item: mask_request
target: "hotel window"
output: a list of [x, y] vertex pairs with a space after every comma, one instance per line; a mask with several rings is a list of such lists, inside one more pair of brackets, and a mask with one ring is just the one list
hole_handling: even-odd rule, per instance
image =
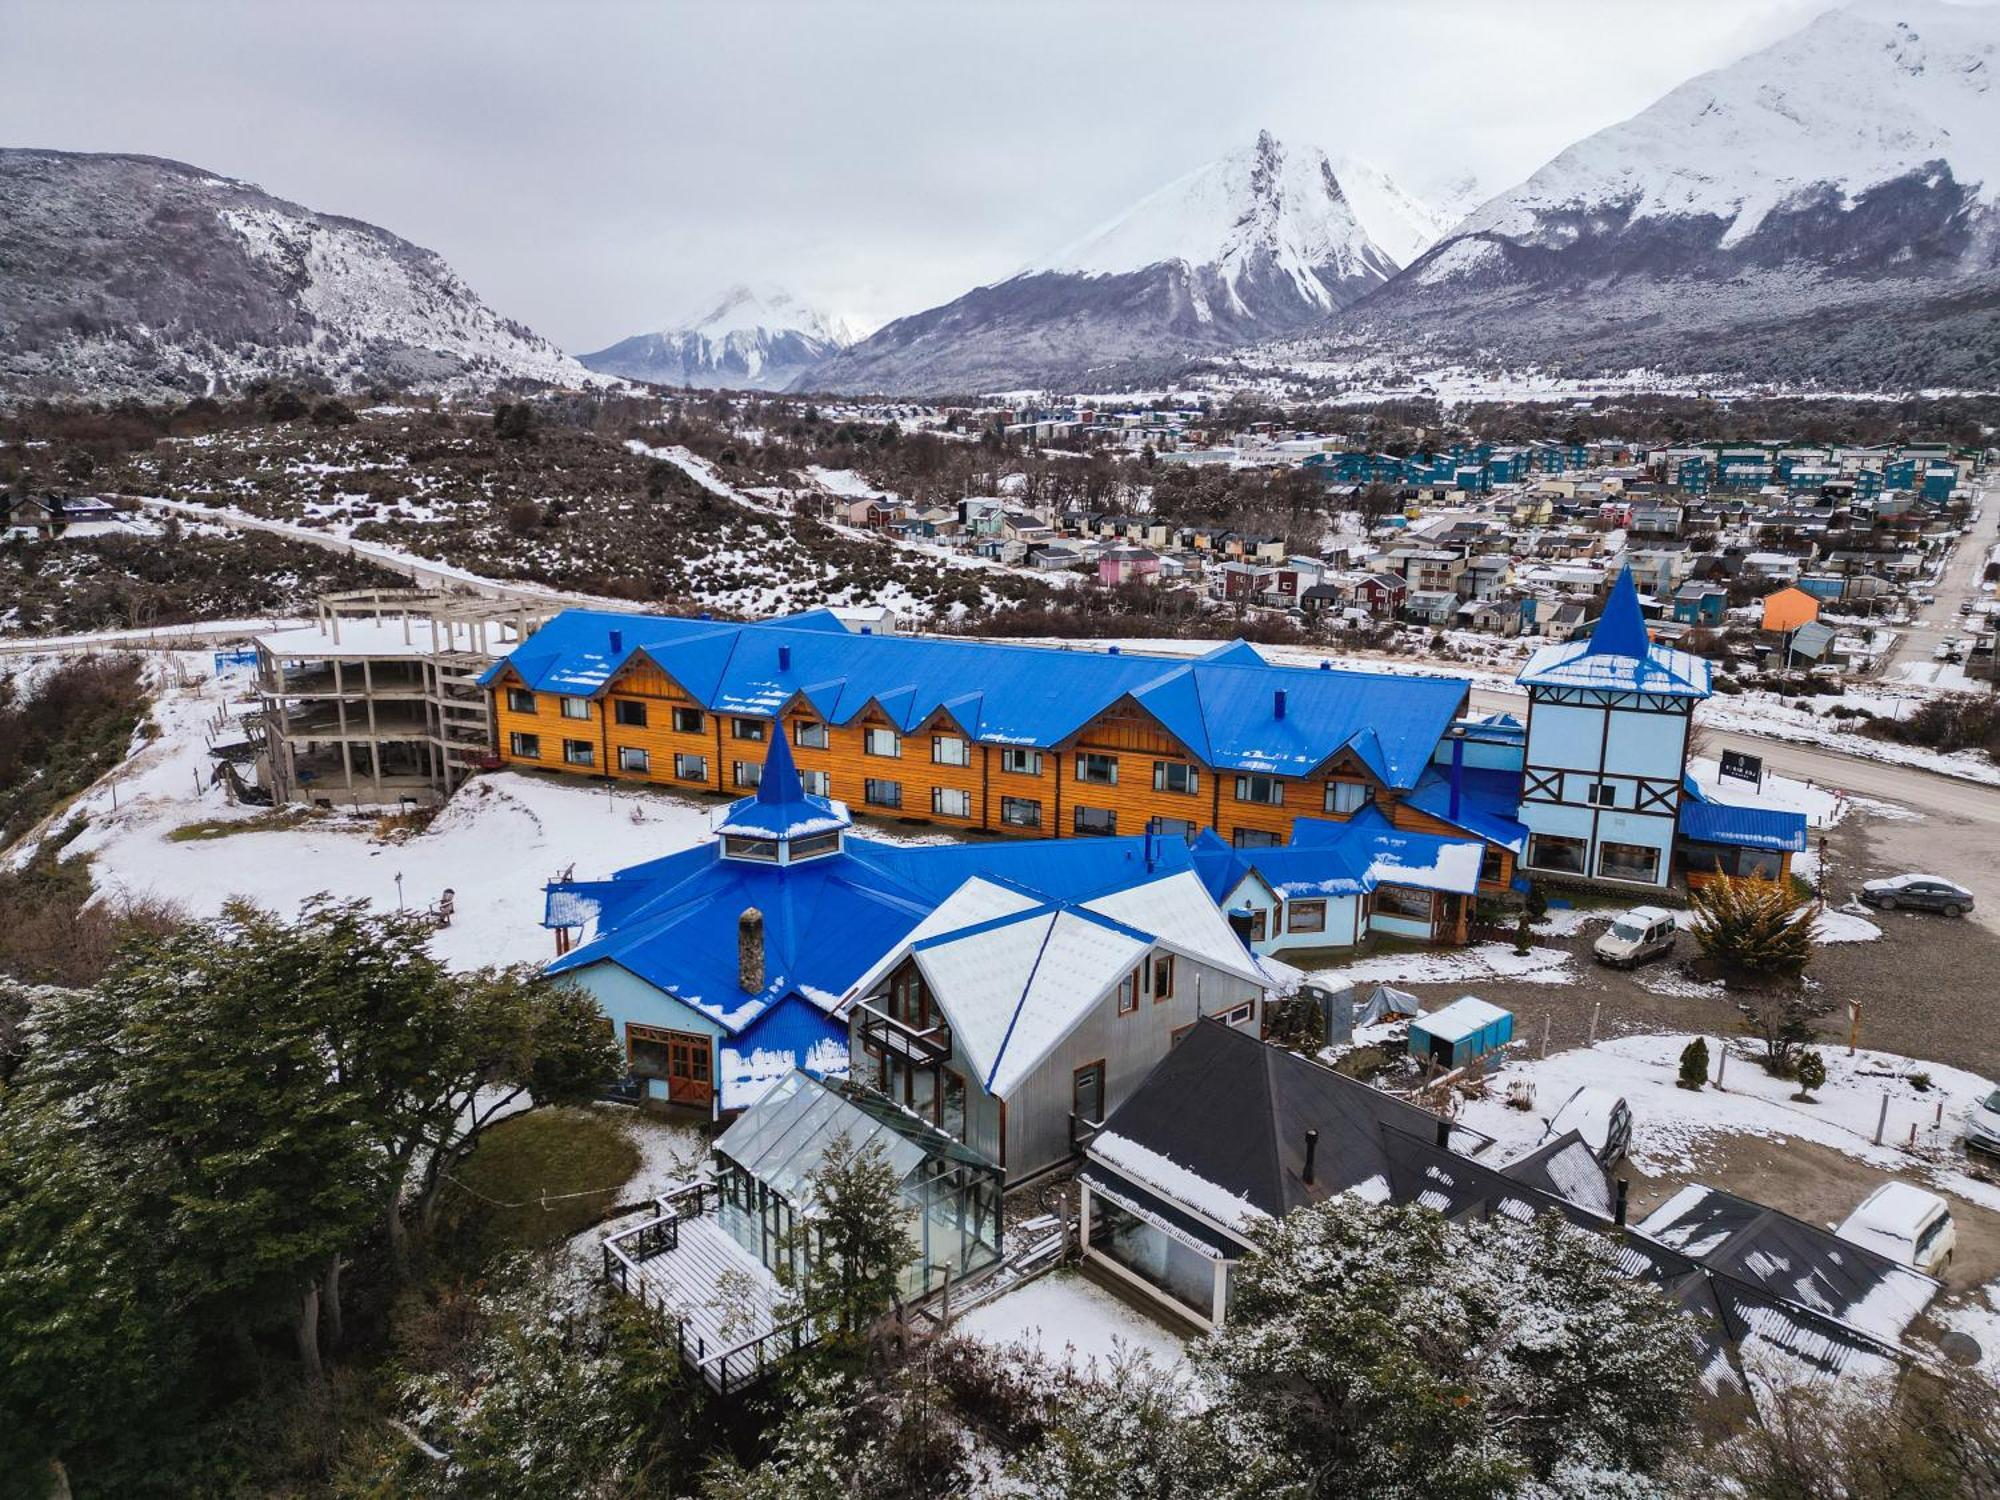
[[1156, 1003], [1172, 998], [1174, 992], [1175, 974], [1175, 958], [1173, 954], [1157, 953], [1151, 959], [1151, 994]]
[[1137, 1009], [1141, 977], [1141, 971], [1135, 969], [1119, 981], [1117, 992], [1117, 1014], [1122, 1015], [1130, 1014]]
[[533, 714], [537, 712], [537, 700], [534, 692], [523, 689], [508, 689], [507, 694], [507, 706], [510, 711], [523, 714]]
[[1329, 782], [1326, 788], [1324, 806], [1326, 812], [1338, 815], [1349, 815], [1358, 810], [1370, 800], [1370, 789], [1363, 783], [1339, 781]]
[[1042, 753], [1036, 750], [1017, 748], [1009, 748], [1002, 751], [1001, 768], [1004, 772], [1039, 777], [1042, 773], [1043, 766]]
[[1199, 790], [1199, 772], [1195, 766], [1178, 762], [1155, 762], [1153, 770], [1153, 790], [1191, 795], [1197, 794]]
[[831, 797], [831, 784], [830, 773], [824, 771], [802, 770], [798, 772], [803, 790], [810, 795], [824, 797]]
[[800, 720], [793, 725], [793, 741], [799, 748], [824, 749], [829, 746], [829, 734], [828, 727], [824, 722]]
[[561, 717], [574, 720], [587, 720], [591, 718], [590, 703], [587, 698], [563, 697], [560, 701]]
[[1271, 848], [1279, 846], [1282, 842], [1280, 834], [1267, 830], [1242, 828], [1236, 830], [1232, 837], [1232, 846], [1238, 849]]
[[539, 738], [538, 734], [514, 732], [510, 736], [510, 753], [516, 757], [533, 759], [540, 757]]
[[1326, 902], [1321, 899], [1292, 901], [1286, 909], [1287, 931], [1294, 933], [1319, 933], [1325, 931], [1326, 919]]
[[620, 699], [614, 701], [615, 722], [622, 727], [632, 727], [643, 728], [647, 726], [647, 704], [634, 700]]
[[564, 763], [575, 766], [594, 766], [594, 748], [591, 742], [586, 740], [564, 739], [563, 744]]
[[753, 742], [761, 742], [765, 740], [767, 732], [767, 726], [764, 720], [740, 717], [734, 717], [731, 722], [731, 735], [734, 740]]
[[1197, 826], [1192, 820], [1172, 818], [1156, 818], [1150, 821], [1152, 829], [1159, 838], [1177, 838], [1185, 842], [1192, 841], [1197, 831]]
[[936, 764], [958, 767], [968, 766], [970, 762], [970, 750], [967, 740], [956, 736], [933, 736], [932, 741], [932, 761]]
[[1109, 810], [1078, 806], [1073, 809], [1073, 828], [1075, 833], [1083, 835], [1112, 835], [1116, 833], [1116, 813]]
[[1599, 847], [1598, 874], [1605, 878], [1652, 883], [1656, 880], [1660, 851], [1654, 847], [1605, 840]]
[[761, 781], [762, 765], [756, 762], [736, 761], [732, 763], [732, 781], [737, 788], [755, 789]]
[[1537, 833], [1531, 836], [1528, 852], [1528, 864], [1534, 868], [1561, 873], [1584, 874], [1587, 843], [1585, 839]]
[[1587, 801], [1596, 806], [1615, 806], [1617, 801], [1615, 785], [1605, 782], [1591, 784], [1587, 792]]
[[618, 766], [621, 771], [645, 774], [650, 772], [650, 759], [648, 750], [636, 747], [622, 746], [618, 748]]
[[1240, 802], [1274, 806], [1283, 805], [1284, 787], [1280, 779], [1272, 775], [1237, 775], [1235, 787], [1235, 799]]
[[873, 806], [895, 809], [902, 807], [902, 788], [900, 782], [869, 778], [864, 781], [864, 802]]
[[1428, 890], [1385, 884], [1378, 886], [1373, 894], [1373, 912], [1378, 915], [1419, 920], [1429, 922], [1433, 913], [1433, 893]]
[[1042, 806], [1039, 800], [1006, 796], [1002, 796], [1000, 807], [1000, 818], [1003, 825], [1026, 828], [1040, 828], [1042, 821]]
[[1089, 784], [1111, 786], [1117, 784], [1117, 759], [1114, 755], [1090, 752], [1079, 752], [1075, 758], [1075, 780]]
[[882, 728], [869, 728], [864, 731], [863, 742], [864, 753], [871, 756], [890, 758], [900, 757], [900, 738], [893, 730]]
[[1245, 1002], [1218, 1014], [1218, 1018], [1227, 1026], [1241, 1026], [1247, 1024], [1253, 1017], [1254, 1007], [1252, 1002]]
[[672, 728], [675, 733], [692, 734], [703, 733], [705, 726], [703, 713], [699, 708], [675, 707], [672, 711]]
[[686, 781], [705, 782], [709, 779], [704, 756], [677, 753], [674, 757], [674, 775], [676, 779]]
[[957, 818], [969, 818], [971, 814], [971, 800], [969, 791], [949, 788], [934, 788], [932, 795], [932, 810], [935, 815]]

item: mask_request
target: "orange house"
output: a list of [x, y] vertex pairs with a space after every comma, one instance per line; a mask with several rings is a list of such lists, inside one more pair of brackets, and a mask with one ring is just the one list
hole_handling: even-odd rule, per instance
[[1817, 621], [1820, 611], [1820, 600], [1810, 593], [1795, 587], [1785, 587], [1763, 599], [1762, 629], [1776, 634], [1787, 634], [1803, 625]]

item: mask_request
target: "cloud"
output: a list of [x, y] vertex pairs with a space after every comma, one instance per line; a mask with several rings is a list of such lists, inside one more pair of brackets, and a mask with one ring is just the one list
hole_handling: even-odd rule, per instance
[[1786, 0], [1340, 0], [1319, 4], [937, 4], [932, 0], [833, 5], [752, 0], [559, 6], [515, 0], [344, 0], [337, 6], [274, 6], [255, 0], [0, 0], [0, 29], [15, 65], [0, 96], [0, 139], [12, 144], [167, 155], [241, 178], [316, 209], [362, 217], [439, 251], [495, 306], [578, 351], [665, 323], [737, 280], [771, 281], [870, 324], [947, 299], [1062, 245], [1157, 185], [1251, 139], [1258, 129], [1377, 161], [1418, 188], [1473, 172], [1493, 191], [1519, 179], [1577, 137], [1632, 114], [1684, 78], [1772, 40], [1821, 7]]

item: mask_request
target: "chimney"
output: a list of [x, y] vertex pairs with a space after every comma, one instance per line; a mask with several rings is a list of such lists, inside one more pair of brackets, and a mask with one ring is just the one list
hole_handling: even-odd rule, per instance
[[1107, 654], [1112, 655], [1122, 655], [1120, 646], [1114, 644], [1107, 648]]
[[1309, 1129], [1304, 1132], [1305, 1152], [1302, 1180], [1306, 1185], [1312, 1185], [1315, 1180], [1315, 1163], [1316, 1149], [1319, 1136], [1317, 1129]]
[[789, 671], [791, 666], [791, 648], [787, 645], [779, 645], [778, 650], [778, 667], [780, 671]]
[[1280, 720], [1284, 719], [1286, 712], [1286, 695], [1285, 690], [1279, 689], [1274, 692], [1273, 704], [1274, 718]]
[[738, 928], [739, 987], [746, 993], [753, 994], [761, 992], [765, 983], [765, 959], [764, 918], [756, 907], [748, 907], [740, 914]]
[[622, 652], [622, 631], [613, 629], [609, 633], [609, 639], [610, 651], [614, 656]]
[[1623, 1226], [1627, 1223], [1629, 1180], [1621, 1177], [1616, 1184], [1616, 1197], [1614, 1213], [1614, 1220], [1617, 1225]]
[[1436, 1122], [1435, 1131], [1435, 1144], [1439, 1150], [1449, 1150], [1452, 1125], [1450, 1121], [1440, 1117]]
[[1332, 664], [1330, 660], [1322, 659], [1318, 665], [1318, 670], [1325, 671], [1332, 671]]
[[1464, 745], [1463, 728], [1453, 731], [1451, 743], [1449, 806], [1448, 819], [1453, 822], [1457, 821], [1460, 815]]

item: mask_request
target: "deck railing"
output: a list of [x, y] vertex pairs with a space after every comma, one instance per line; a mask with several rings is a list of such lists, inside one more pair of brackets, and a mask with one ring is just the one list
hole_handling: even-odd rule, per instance
[[953, 1050], [952, 1034], [947, 1023], [940, 1021], [927, 1028], [916, 1028], [870, 1001], [862, 1001], [859, 1007], [864, 1017], [860, 1026], [863, 1039], [910, 1062], [926, 1067], [948, 1062]]
[[709, 1352], [705, 1338], [642, 1270], [644, 1261], [679, 1249], [681, 1225], [712, 1210], [719, 1200], [719, 1190], [714, 1183], [697, 1182], [661, 1195], [659, 1215], [607, 1237], [602, 1246], [603, 1273], [607, 1284], [659, 1314], [670, 1325], [679, 1356], [715, 1391], [726, 1396], [758, 1383], [774, 1366], [817, 1339], [801, 1320], [783, 1324], [727, 1348]]

